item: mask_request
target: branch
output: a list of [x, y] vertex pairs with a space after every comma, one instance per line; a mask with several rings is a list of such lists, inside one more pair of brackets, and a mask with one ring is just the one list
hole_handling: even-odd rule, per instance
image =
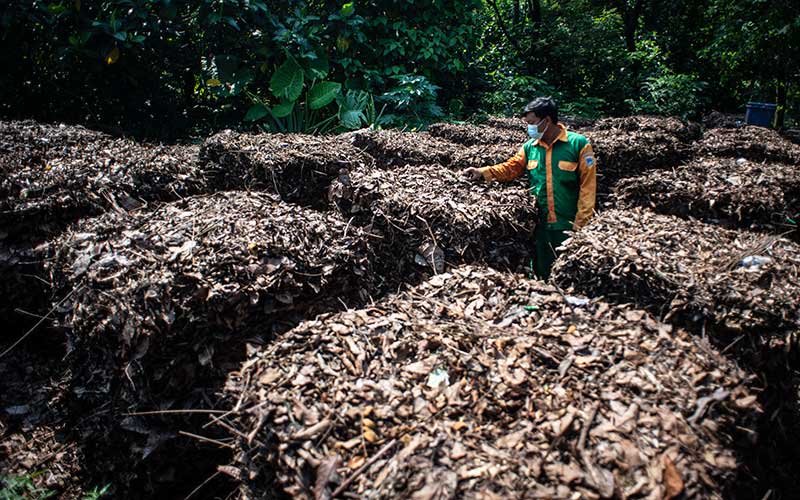
[[499, 9], [497, 5], [496, 0], [488, 0], [488, 2], [492, 7], [495, 12], [497, 18], [497, 22], [501, 30], [510, 43], [513, 45], [518, 54], [522, 54], [522, 51], [516, 40], [511, 36], [506, 27]]

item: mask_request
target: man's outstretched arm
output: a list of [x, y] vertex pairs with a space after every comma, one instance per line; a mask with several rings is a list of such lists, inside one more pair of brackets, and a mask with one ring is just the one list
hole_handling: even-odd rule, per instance
[[491, 166], [480, 168], [469, 168], [464, 170], [464, 174], [475, 179], [482, 177], [487, 182], [494, 180], [502, 182], [512, 181], [524, 173], [525, 169], [525, 153], [523, 148], [520, 148], [516, 155], [502, 163]]

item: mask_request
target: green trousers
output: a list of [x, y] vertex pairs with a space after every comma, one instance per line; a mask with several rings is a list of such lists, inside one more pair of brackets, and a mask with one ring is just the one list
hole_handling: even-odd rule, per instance
[[538, 278], [545, 281], [549, 279], [551, 268], [558, 254], [555, 250], [569, 237], [565, 230], [554, 230], [548, 229], [542, 225], [537, 225], [534, 235], [535, 239], [535, 272]]

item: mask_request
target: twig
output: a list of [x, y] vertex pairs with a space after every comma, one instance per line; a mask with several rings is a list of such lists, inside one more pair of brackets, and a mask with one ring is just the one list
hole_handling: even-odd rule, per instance
[[219, 471], [215, 471], [214, 473], [194, 489], [185, 497], [184, 496], [184, 500], [188, 500], [203, 487], [221, 473]]
[[81, 285], [71, 291], [55, 305], [32, 327], [13, 344], [0, 354], [0, 358], [2, 358], [17, 346], [38, 328], [45, 320], [49, 318], [52, 313], [63, 303], [77, 291], [84, 287]]
[[228, 412], [222, 410], [200, 409], [174, 409], [172, 410], [158, 410], [138, 412], [124, 413], [121, 415], [128, 416], [143, 416], [150, 415], [173, 414], [193, 413], [214, 414], [223, 414]]
[[426, 220], [422, 218], [417, 215], [414, 216], [424, 223], [429, 233], [432, 240], [433, 248], [430, 253], [430, 264], [434, 274], [435, 275], [439, 274], [436, 268], [435, 256], [435, 252], [439, 247], [437, 241], [431, 228], [429, 224]]
[[577, 450], [582, 452], [585, 451], [585, 444], [588, 434], [590, 426], [591, 427], [593, 420], [594, 420], [599, 409], [600, 404], [599, 402], [595, 402], [591, 409], [582, 429], [577, 446]]
[[208, 442], [226, 448], [233, 449], [234, 447], [233, 445], [211, 438], [180, 430], [178, 433], [185, 436], [202, 441]]
[[331, 498], [335, 498], [340, 494], [359, 476], [370, 466], [390, 450], [397, 443], [397, 439], [393, 439], [388, 443], [349, 477], [338, 487], [332, 492]]

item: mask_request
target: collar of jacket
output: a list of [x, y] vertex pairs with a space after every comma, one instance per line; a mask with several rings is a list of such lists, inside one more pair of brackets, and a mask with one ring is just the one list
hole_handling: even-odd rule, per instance
[[[567, 130], [566, 126], [561, 123], [557, 124], [558, 128], [559, 126], [560, 132], [558, 136], [557, 135], [556, 141], [560, 141], [567, 142]], [[552, 144], [548, 145], [542, 141], [541, 145], [548, 149], [553, 146]], [[534, 146], [540, 145], [541, 138], [533, 143]]]

